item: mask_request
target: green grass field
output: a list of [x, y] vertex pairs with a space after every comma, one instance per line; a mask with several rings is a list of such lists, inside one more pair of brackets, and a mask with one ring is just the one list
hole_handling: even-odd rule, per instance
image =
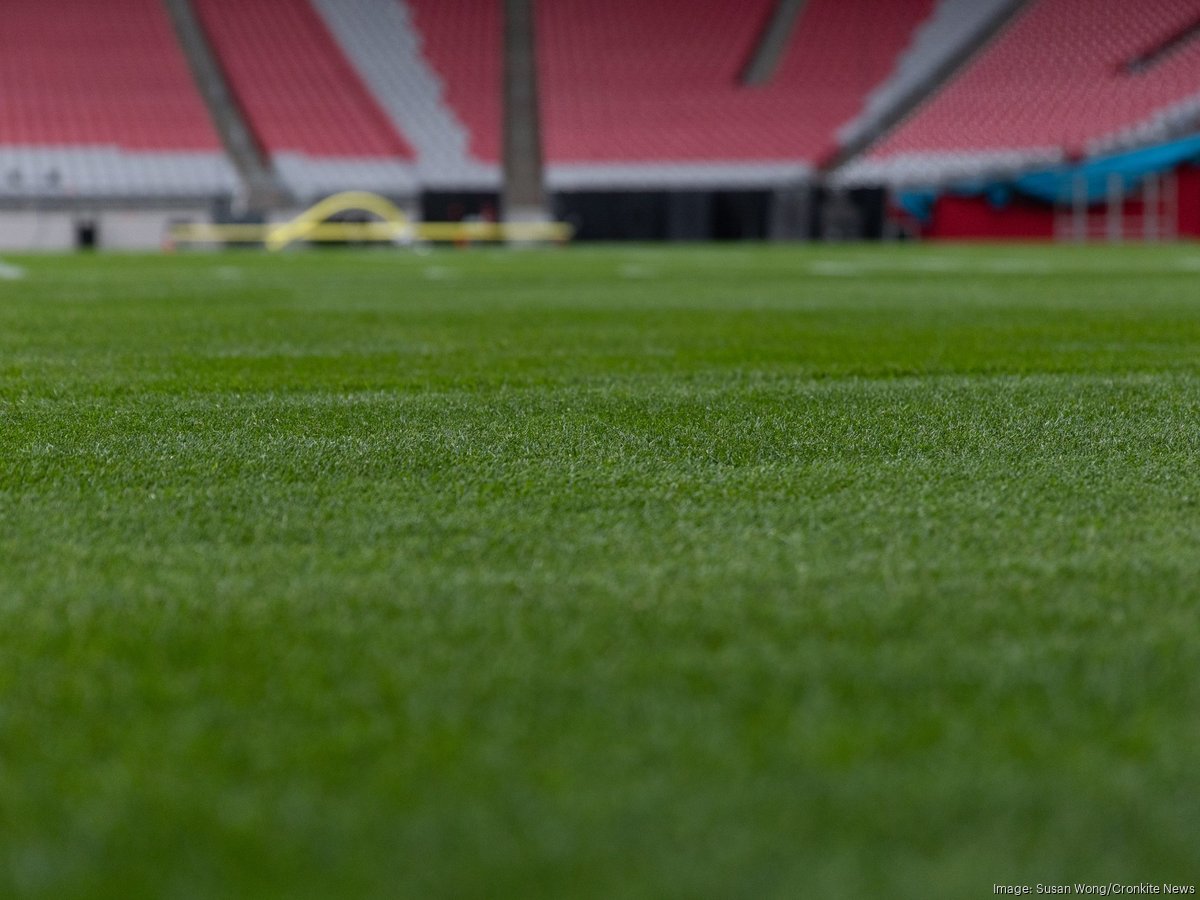
[[1200, 248], [725, 248], [504, 251], [6, 259], [0, 301], [0, 896], [43, 898], [628, 897], [985, 897], [995, 882], [1200, 882]]

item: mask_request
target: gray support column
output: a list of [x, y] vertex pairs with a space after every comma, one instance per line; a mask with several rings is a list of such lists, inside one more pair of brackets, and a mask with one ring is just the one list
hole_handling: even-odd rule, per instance
[[777, 0], [774, 11], [768, 21], [741, 79], [743, 84], [750, 86], [762, 85], [768, 83], [774, 75], [783, 57], [796, 24], [806, 4], [806, 0]]
[[1156, 173], [1147, 177], [1143, 185], [1142, 194], [1143, 222], [1143, 240], [1148, 243], [1157, 243], [1159, 235], [1159, 220], [1161, 215], [1160, 192], [1160, 175]]
[[164, 0], [164, 4], [192, 73], [226, 151], [243, 182], [245, 189], [244, 203], [253, 211], [261, 211], [287, 205], [292, 199], [274, 172], [269, 156], [258, 146], [226, 81], [225, 76], [190, 0]]
[[504, 175], [503, 203], [505, 221], [539, 221], [548, 218], [544, 183], [537, 81], [534, 27], [534, 0], [504, 0], [504, 64], [503, 153]]
[[1172, 241], [1178, 237], [1179, 217], [1179, 187], [1177, 171], [1172, 170], [1166, 175], [1164, 189], [1165, 199], [1163, 216], [1162, 235], [1165, 240]]
[[1073, 224], [1074, 240], [1078, 243], [1083, 243], [1087, 241], [1088, 221], [1088, 208], [1087, 185], [1086, 177], [1080, 174], [1073, 179]]
[[1122, 241], [1124, 230], [1124, 187], [1122, 178], [1117, 172], [1113, 172], [1108, 175], [1107, 188], [1107, 223], [1108, 239], [1110, 243], [1118, 243]]

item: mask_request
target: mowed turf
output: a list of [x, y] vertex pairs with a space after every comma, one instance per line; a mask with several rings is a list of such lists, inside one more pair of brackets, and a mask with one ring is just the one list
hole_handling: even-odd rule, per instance
[[1155, 248], [651, 248], [9, 259], [0, 288], [0, 895], [20, 897], [991, 897], [993, 882], [1200, 882], [1200, 248]]

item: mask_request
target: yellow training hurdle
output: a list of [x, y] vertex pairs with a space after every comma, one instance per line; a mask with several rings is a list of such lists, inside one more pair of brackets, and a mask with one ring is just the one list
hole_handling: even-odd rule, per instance
[[[574, 234], [570, 224], [559, 222], [412, 222], [394, 203], [376, 194], [355, 191], [336, 194], [321, 201], [289, 222], [259, 225], [251, 224], [177, 224], [169, 230], [171, 242], [176, 245], [232, 244], [261, 244], [271, 251], [281, 250], [294, 243], [387, 243], [403, 245], [413, 243], [482, 243], [486, 242], [557, 243], [569, 241]], [[378, 217], [379, 221], [365, 222], [330, 222], [332, 216], [351, 211], [369, 213]]]

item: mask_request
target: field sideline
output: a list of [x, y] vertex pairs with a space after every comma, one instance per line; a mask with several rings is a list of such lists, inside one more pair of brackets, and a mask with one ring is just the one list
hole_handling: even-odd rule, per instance
[[1200, 246], [1104, 248], [816, 247], [571, 248], [549, 251], [340, 252], [4, 258], [0, 315], [0, 895], [18, 897], [984, 897], [996, 882], [1200, 882]]

